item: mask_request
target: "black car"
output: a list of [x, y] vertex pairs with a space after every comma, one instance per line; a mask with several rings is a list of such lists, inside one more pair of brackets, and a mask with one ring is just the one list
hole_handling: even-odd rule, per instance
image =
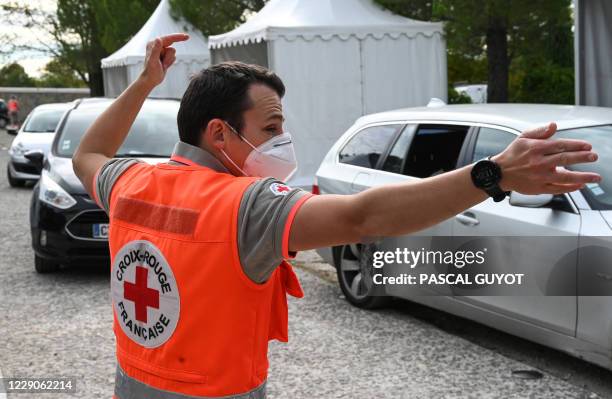
[[[77, 101], [72, 108], [63, 117], [43, 167], [42, 153], [38, 159], [42, 170], [40, 179], [34, 188], [31, 201], [30, 216], [32, 245], [35, 253], [35, 270], [41, 273], [56, 271], [60, 265], [84, 265], [109, 264], [108, 235], [108, 216], [87, 193], [73, 171], [72, 156], [82, 136], [95, 119], [112, 103], [112, 99], [95, 98]], [[179, 102], [174, 100], [161, 100], [147, 99], [125, 141], [117, 153], [116, 157], [130, 157], [139, 158], [151, 163], [160, 162], [169, 157], [178, 138], [178, 131], [176, 123]], [[36, 162], [36, 154], [29, 153], [28, 158]]]
[[8, 113], [8, 108], [4, 100], [0, 99], [0, 129], [4, 129], [10, 122], [10, 119]]

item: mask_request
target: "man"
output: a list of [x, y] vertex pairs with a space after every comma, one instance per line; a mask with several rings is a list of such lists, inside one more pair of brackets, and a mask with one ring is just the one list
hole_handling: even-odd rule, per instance
[[10, 99], [7, 105], [10, 120], [12, 125], [18, 125], [19, 121], [19, 103], [15, 95], [11, 95]]
[[[149, 42], [143, 73], [89, 128], [74, 156], [74, 169], [90, 194], [110, 213], [111, 284], [118, 363], [115, 388], [116, 398], [186, 398], [201, 397], [264, 398], [268, 366], [267, 347], [269, 339], [287, 340], [287, 294], [300, 297], [304, 294], [287, 260], [298, 251], [362, 241], [368, 237], [401, 235], [421, 230], [459, 213], [493, 195], [498, 201], [511, 189], [525, 194], [570, 192], [601, 179], [598, 174], [569, 171], [558, 166], [597, 160], [588, 143], [580, 140], [549, 140], [556, 128], [554, 124], [525, 132], [504, 151], [490, 160], [422, 180], [374, 188], [352, 195], [316, 196], [282, 184], [296, 168], [290, 135], [283, 131], [282, 99], [285, 89], [279, 77], [262, 67], [237, 63], [214, 65], [193, 77], [183, 97], [177, 119], [180, 137], [170, 162], [152, 166], [136, 160], [111, 159], [120, 146], [149, 92], [161, 82], [176, 56], [171, 44], [189, 38], [183, 34], [173, 34]], [[496, 180], [487, 180], [493, 170], [501, 173]]]

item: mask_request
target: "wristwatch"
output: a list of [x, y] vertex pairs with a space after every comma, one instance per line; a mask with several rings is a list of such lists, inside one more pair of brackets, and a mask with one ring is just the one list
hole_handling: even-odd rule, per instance
[[485, 191], [496, 202], [502, 201], [506, 196], [510, 194], [510, 191], [503, 191], [499, 185], [502, 178], [502, 172], [500, 166], [495, 162], [491, 160], [491, 156], [479, 161], [472, 167], [471, 174], [472, 181], [476, 187]]

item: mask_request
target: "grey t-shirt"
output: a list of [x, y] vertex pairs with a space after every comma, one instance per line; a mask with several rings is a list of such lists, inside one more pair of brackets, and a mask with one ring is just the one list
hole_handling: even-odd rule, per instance
[[[244, 193], [240, 205], [238, 219], [238, 235], [237, 240], [240, 259], [245, 274], [253, 281], [257, 283], [264, 283], [284, 258], [296, 255], [288, 252], [288, 248], [283, 248], [283, 238], [287, 223], [292, 210], [299, 200], [312, 194], [298, 188], [290, 188], [283, 183], [273, 178], [265, 178], [252, 183]], [[114, 184], [129, 167], [142, 161], [134, 159], [112, 159], [102, 166], [97, 175], [94, 188], [100, 206], [108, 213], [111, 192]]]

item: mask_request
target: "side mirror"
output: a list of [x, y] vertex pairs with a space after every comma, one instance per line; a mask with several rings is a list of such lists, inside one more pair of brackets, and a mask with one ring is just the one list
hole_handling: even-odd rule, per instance
[[24, 156], [27, 159], [34, 165], [39, 173], [43, 172], [42, 171], [44, 159], [44, 154], [42, 151], [38, 150], [30, 150], [25, 153]]
[[536, 208], [544, 206], [548, 204], [552, 201], [554, 196], [551, 194], [527, 195], [512, 191], [509, 199], [509, 203], [514, 206]]

